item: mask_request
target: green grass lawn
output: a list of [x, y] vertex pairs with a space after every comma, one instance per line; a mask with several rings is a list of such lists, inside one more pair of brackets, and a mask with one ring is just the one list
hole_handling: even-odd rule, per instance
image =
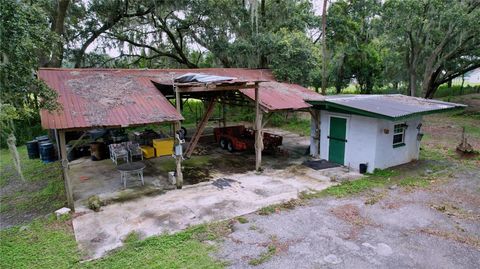
[[19, 226], [0, 231], [0, 268], [70, 268], [80, 260], [80, 256], [78, 252], [72, 230], [67, 221], [59, 221], [48, 219], [39, 219], [29, 224], [27, 229], [21, 229]]
[[145, 240], [138, 240], [135, 235], [129, 236], [123, 247], [98, 260], [80, 263], [81, 255], [77, 248], [70, 221], [64, 220], [40, 219], [29, 224], [25, 230], [15, 227], [0, 231], [0, 268], [5, 269], [10, 268], [14, 269], [27, 268], [138, 268], [223, 268], [224, 264], [220, 261], [214, 259], [209, 254], [215, 250], [214, 246], [203, 242], [215, 240], [221, 236], [231, 232], [229, 224], [225, 222], [196, 226], [175, 234], [149, 237]]

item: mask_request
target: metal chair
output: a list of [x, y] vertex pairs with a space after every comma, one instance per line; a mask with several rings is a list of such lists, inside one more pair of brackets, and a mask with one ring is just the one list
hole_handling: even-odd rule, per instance
[[122, 160], [125, 162], [129, 162], [129, 153], [125, 146], [121, 144], [110, 144], [109, 146], [110, 158], [117, 166], [118, 164], [118, 160]]
[[139, 144], [137, 143], [129, 143], [127, 146], [127, 147], [129, 154], [130, 162], [133, 162], [133, 158], [139, 157], [141, 161], [142, 159], [143, 161], [143, 153], [141, 149]]

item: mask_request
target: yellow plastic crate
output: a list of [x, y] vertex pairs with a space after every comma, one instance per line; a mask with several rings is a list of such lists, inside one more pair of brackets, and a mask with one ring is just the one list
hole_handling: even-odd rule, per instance
[[157, 157], [162, 156], [168, 155], [172, 155], [173, 153], [173, 148], [174, 142], [173, 138], [164, 138], [162, 139], [153, 139], [153, 147], [155, 148], [155, 152]]
[[155, 150], [154, 148], [150, 146], [146, 146], [142, 145], [141, 148], [141, 149], [143, 153], [144, 158], [151, 158], [155, 156]]

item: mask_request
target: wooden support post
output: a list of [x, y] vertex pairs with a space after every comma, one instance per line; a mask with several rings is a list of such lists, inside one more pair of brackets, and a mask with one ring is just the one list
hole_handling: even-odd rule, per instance
[[[180, 156], [176, 155], [175, 157], [176, 163], [176, 185], [177, 189], [181, 189], [183, 185], [182, 161], [183, 156], [181, 154]], [[175, 123], [174, 134], [174, 145], [176, 146], [180, 145], [181, 146], [179, 139], [177, 139], [177, 133], [181, 128], [181, 123], [182, 122], [178, 121]], [[176, 101], [176, 106], [177, 112], [181, 114], [181, 97], [177, 87], [174, 87], [175, 91]]]
[[259, 84], [257, 81], [255, 84], [255, 107], [256, 111], [255, 124], [256, 135], [255, 136], [255, 145], [256, 161], [256, 165], [255, 167], [256, 171], [261, 171], [261, 164], [263, 145], [262, 117], [263, 115], [260, 108], [259, 97]]
[[185, 157], [190, 158], [192, 153], [198, 142], [207, 124], [209, 119], [213, 113], [214, 111], [215, 102], [215, 98], [212, 98], [209, 102], [208, 106], [202, 118], [202, 119], [198, 125], [196, 130], [185, 152]]
[[222, 102], [222, 122], [223, 126], [221, 127], [226, 127], [226, 115], [227, 109], [226, 111], [226, 106], [225, 102]]
[[59, 151], [61, 155], [61, 162], [63, 175], [65, 186], [65, 190], [67, 199], [67, 203], [68, 207], [74, 210], [74, 206], [73, 193], [72, 184], [70, 178], [68, 174], [68, 166], [67, 151], [66, 146], [65, 131], [61, 130], [58, 131], [59, 139]]
[[311, 137], [310, 142], [311, 140], [310, 149], [310, 155], [315, 158], [319, 158], [320, 156], [320, 110], [312, 108], [309, 110], [311, 117], [311, 129], [310, 133]]

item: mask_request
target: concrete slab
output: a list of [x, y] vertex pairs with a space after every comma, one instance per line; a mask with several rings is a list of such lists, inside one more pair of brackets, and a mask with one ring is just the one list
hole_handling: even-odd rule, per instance
[[[144, 197], [128, 202], [112, 204], [102, 208], [100, 212], [87, 211], [82, 215], [75, 217], [73, 221], [75, 236], [81, 250], [86, 254], [86, 258], [99, 258], [107, 252], [122, 245], [122, 241], [130, 232], [136, 232], [142, 237], [175, 232], [191, 226], [207, 222], [223, 220], [253, 212], [265, 206], [290, 200], [297, 197], [300, 192], [304, 191], [325, 189], [333, 184], [328, 176], [307, 167], [298, 167], [292, 171], [267, 169], [260, 176], [253, 172], [242, 174], [231, 174], [228, 179], [216, 177], [214, 178], [228, 184], [220, 184], [215, 180], [185, 187], [180, 190], [174, 190], [152, 197]], [[338, 169], [336, 174], [347, 173], [341, 168], [333, 168]]]
[[147, 165], [144, 171], [144, 178], [145, 186], [142, 186], [140, 181], [133, 177], [127, 179], [127, 189], [124, 188], [120, 179], [120, 174], [116, 168], [116, 165], [109, 159], [98, 161], [92, 161], [87, 156], [70, 162], [69, 174], [72, 181], [75, 206], [76, 211], [81, 210], [85, 207], [85, 202], [90, 196], [95, 195], [99, 196], [103, 200], [107, 200], [111, 198], [121, 196], [133, 192], [143, 192], [154, 189], [161, 190], [174, 188], [167, 180], [167, 172], [162, 170], [161, 167], [168, 167], [172, 161], [166, 157], [142, 161]]
[[[253, 212], [263, 207], [297, 198], [300, 191], [321, 190], [337, 182], [339, 178], [355, 178], [361, 176], [342, 167], [316, 171], [301, 164], [308, 158], [305, 154], [309, 144], [309, 138], [278, 129], [267, 130], [283, 136], [283, 155], [265, 155], [263, 159], [264, 172], [260, 175], [249, 170], [254, 169], [255, 155], [247, 153], [230, 153], [219, 148], [212, 138], [202, 140], [201, 145], [210, 149], [207, 156], [196, 156], [184, 162], [184, 176], [187, 181], [186, 171], [208, 170], [210, 181], [184, 186], [183, 190], [177, 190], [167, 181], [167, 173], [175, 168], [173, 158], [155, 158], [144, 161], [147, 166], [144, 172], [145, 186], [134, 180], [129, 181], [127, 189], [123, 190], [118, 171], [110, 160], [93, 162], [86, 158], [71, 162], [70, 176], [73, 180], [73, 187], [77, 216], [73, 220], [75, 236], [81, 250], [86, 254], [86, 258], [99, 258], [107, 252], [122, 245], [122, 241], [130, 232], [137, 232], [141, 237], [176, 232], [192, 225], [227, 219]], [[86, 207], [85, 202], [92, 195], [98, 195], [102, 201], [118, 201], [101, 208], [101, 212], [93, 212]], [[152, 190], [169, 190], [146, 196], [142, 194]], [[117, 198], [134, 197], [132, 200]]]

